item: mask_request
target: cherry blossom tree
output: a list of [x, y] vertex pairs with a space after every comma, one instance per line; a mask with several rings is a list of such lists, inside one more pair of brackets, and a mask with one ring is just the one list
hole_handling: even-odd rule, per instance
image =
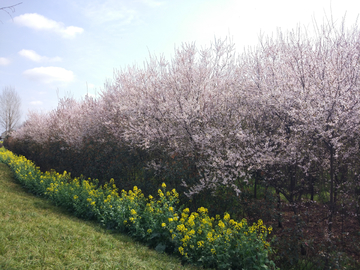
[[[178, 156], [191, 159], [195, 164], [195, 168], [200, 178], [200, 182], [189, 186], [184, 178], [182, 184], [189, 187], [189, 195], [197, 193], [206, 188], [216, 188], [217, 184], [232, 185], [235, 189], [234, 180], [240, 176], [245, 163], [246, 156], [244, 144], [248, 140], [242, 127], [245, 115], [241, 100], [242, 82], [237, 80], [240, 69], [237, 62], [233, 44], [222, 41], [216, 40], [209, 49], [197, 50], [194, 44], [185, 44], [175, 51], [175, 55], [172, 61], [168, 61], [163, 58], [151, 57], [143, 69], [132, 67], [116, 73], [113, 84], [108, 84], [103, 95], [104, 100], [113, 106], [108, 106], [121, 119], [115, 120], [108, 119], [107, 126], [116, 133], [120, 130], [117, 134], [120, 138], [147, 149], [160, 148], [170, 156]], [[159, 165], [155, 159], [153, 165]]]
[[184, 44], [174, 52], [174, 56], [170, 61], [161, 56], [151, 56], [143, 67], [133, 66], [115, 72], [113, 80], [106, 83], [100, 98], [95, 100], [88, 97], [83, 100], [62, 99], [57, 109], [45, 115], [31, 114], [26, 124], [14, 136], [20, 140], [25, 137], [39, 143], [59, 142], [63, 150], [81, 153], [85, 147], [88, 138], [99, 144], [109, 141], [131, 148], [146, 151], [149, 157], [146, 161], [149, 168], [171, 172], [173, 163], [179, 164], [196, 176], [193, 180], [179, 177], [177, 185], [183, 184], [188, 197], [208, 189], [216, 190], [219, 186], [229, 186], [241, 193], [240, 186], [256, 175], [260, 175], [264, 185], [273, 187], [277, 192], [283, 194], [297, 212], [296, 204], [305, 193], [311, 193], [313, 198], [316, 189], [327, 188], [329, 193], [328, 222], [330, 231], [338, 201], [359, 199], [353, 190], [358, 190], [359, 161], [359, 53], [360, 35], [357, 26], [346, 28], [344, 21], [338, 26], [330, 20], [310, 33], [301, 28], [285, 33], [279, 31], [276, 37], [263, 38], [259, 46], [236, 55], [232, 41], [216, 40], [207, 48], [198, 49], [194, 44]]
[[[358, 161], [354, 158], [359, 154], [359, 103], [360, 99], [359, 84], [359, 30], [356, 25], [349, 29], [345, 29], [344, 22], [337, 28], [332, 20], [316, 29], [316, 36], [310, 36], [301, 28], [284, 35], [280, 32], [275, 40], [270, 38], [262, 42], [260, 47], [248, 57], [248, 72], [245, 76], [252, 78], [253, 86], [253, 95], [258, 97], [256, 103], [259, 109], [269, 116], [271, 130], [277, 134], [271, 138], [278, 147], [276, 151], [271, 153], [272, 157], [270, 165], [275, 164], [278, 168], [285, 164], [288, 170], [292, 165], [291, 176], [278, 169], [271, 177], [275, 180], [272, 184], [280, 188], [279, 178], [283, 176], [290, 178], [290, 186], [294, 186], [296, 180], [304, 188], [306, 179], [317, 178], [326, 171], [329, 188], [329, 230], [331, 230], [332, 219], [335, 211], [335, 197], [341, 189], [349, 191], [349, 186], [354, 181], [347, 176], [350, 172], [358, 174], [358, 166], [353, 166]], [[293, 193], [285, 197], [291, 202]], [[268, 126], [264, 122], [262, 128]], [[295, 192], [294, 188], [290, 188], [291, 192]], [[282, 193], [287, 194], [283, 188]], [[300, 169], [300, 173], [295, 172]]]

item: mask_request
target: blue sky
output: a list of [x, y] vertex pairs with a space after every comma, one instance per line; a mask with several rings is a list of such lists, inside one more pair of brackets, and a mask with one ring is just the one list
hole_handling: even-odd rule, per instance
[[97, 96], [105, 82], [113, 77], [113, 70], [136, 64], [141, 66], [151, 53], [157, 55], [164, 54], [167, 59], [171, 57], [175, 47], [180, 46], [182, 42], [195, 42], [199, 46], [207, 46], [216, 38], [232, 37], [238, 52], [242, 51], [244, 47], [257, 45], [260, 32], [269, 35], [276, 32], [279, 27], [284, 31], [294, 28], [298, 24], [310, 27], [314, 18], [319, 22], [323, 21], [324, 14], [332, 15], [338, 21], [346, 14], [348, 25], [353, 24], [360, 11], [360, 1], [348, 0], [251, 0], [85, 0], [0, 0], [0, 7], [21, 3], [10, 16], [4, 12], [0, 12], [0, 87], [0, 91], [6, 86], [13, 86], [19, 94], [22, 100], [23, 121], [28, 110], [47, 111], [56, 108], [59, 97], [70, 96], [80, 99], [87, 94]]

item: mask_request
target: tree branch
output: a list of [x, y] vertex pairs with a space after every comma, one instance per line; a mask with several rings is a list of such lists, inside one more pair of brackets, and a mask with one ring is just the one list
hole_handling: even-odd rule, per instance
[[10, 6], [5, 7], [1, 7], [0, 10], [1, 10], [5, 12], [12, 18], [12, 17], [9, 11], [7, 10], [10, 10], [13, 14], [15, 11], [15, 7], [23, 3], [21, 2]]

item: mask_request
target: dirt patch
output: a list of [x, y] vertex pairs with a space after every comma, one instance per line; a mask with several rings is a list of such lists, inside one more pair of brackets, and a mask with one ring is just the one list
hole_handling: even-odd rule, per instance
[[277, 239], [277, 247], [280, 253], [285, 255], [287, 251], [291, 262], [304, 259], [320, 264], [328, 265], [328, 269], [335, 264], [349, 267], [345, 269], [360, 269], [360, 223], [357, 215], [337, 211], [334, 216], [331, 231], [328, 230], [328, 208], [326, 204], [308, 201], [300, 204], [297, 208], [297, 215], [295, 215], [293, 209], [289, 205], [283, 204], [282, 208], [281, 221], [282, 228], [278, 226], [278, 223], [274, 224], [274, 233]]

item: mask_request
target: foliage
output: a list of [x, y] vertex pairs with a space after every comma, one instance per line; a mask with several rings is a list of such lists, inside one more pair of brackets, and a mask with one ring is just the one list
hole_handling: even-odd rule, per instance
[[97, 184], [89, 180], [72, 179], [66, 171], [62, 174], [56, 173], [55, 171], [43, 173], [30, 161], [23, 157], [19, 157], [1, 147], [0, 154], [0, 160], [10, 166], [14, 173], [17, 180], [26, 188], [35, 194], [44, 196], [52, 201], [57, 205], [61, 206], [81, 217], [88, 219], [94, 219], [102, 223], [105, 227], [128, 233], [135, 238], [149, 244], [159, 251], [166, 251], [180, 255], [183, 261], [219, 269], [239, 268], [248, 269], [264, 269], [275, 268], [274, 263], [267, 258], [272, 251], [270, 244], [266, 239], [272, 228], [267, 228], [261, 220], [249, 227], [245, 219], [240, 222], [232, 220], [226, 212], [223, 217], [210, 218], [207, 214], [208, 210], [202, 207], [196, 212], [189, 213], [189, 208], [181, 210], [178, 204], [178, 194], [175, 189], [168, 191], [164, 182], [159, 190], [157, 198], [150, 196], [146, 198], [136, 186], [128, 192], [122, 190], [120, 196], [113, 181], [97, 188]]
[[0, 163], [0, 188], [1, 192], [0, 201], [0, 269], [86, 269], [90, 270], [125, 269], [183, 269], [201, 269], [190, 265], [182, 266], [179, 258], [157, 252], [135, 241], [123, 234], [117, 234], [105, 229], [95, 222], [81, 220], [71, 215], [62, 208], [54, 206], [51, 202], [43, 198], [35, 196], [23, 189], [13, 178], [13, 174], [7, 165]]
[[[310, 208], [303, 200], [315, 206], [317, 199], [326, 208], [316, 222], [321, 228], [321, 236], [325, 231], [332, 235], [334, 227], [341, 228], [340, 236], [347, 232], [343, 225], [357, 218], [356, 230], [360, 224], [360, 121], [360, 93], [359, 89], [360, 61], [360, 38], [358, 24], [346, 28], [344, 20], [339, 24], [331, 19], [320, 25], [314, 24], [314, 32], [301, 28], [261, 39], [259, 45], [236, 55], [233, 43], [223, 40], [216, 40], [207, 48], [198, 49], [194, 44], [184, 44], [175, 50], [174, 57], [170, 60], [152, 55], [143, 67], [133, 66], [115, 72], [113, 80], [106, 83], [99, 99], [87, 97], [79, 102], [69, 98], [62, 99], [55, 110], [45, 114], [31, 113], [23, 126], [3, 143], [6, 147], [35, 161], [44, 170], [71, 171], [72, 175], [98, 178], [101, 185], [111, 177], [118, 188], [129, 190], [135, 185], [147, 196], [155, 193], [163, 181], [171, 189], [176, 188], [180, 198], [193, 212], [205, 204], [213, 214], [231, 211], [226, 200], [231, 198], [233, 208], [239, 210], [231, 216], [277, 221], [279, 227], [288, 233], [283, 243], [297, 243], [288, 258], [291, 265], [301, 261], [297, 228], [302, 227]], [[296, 217], [291, 231], [283, 227], [282, 206]], [[257, 190], [268, 194], [259, 198]], [[334, 252], [342, 252], [344, 242]], [[313, 235], [317, 228], [310, 229]]]

